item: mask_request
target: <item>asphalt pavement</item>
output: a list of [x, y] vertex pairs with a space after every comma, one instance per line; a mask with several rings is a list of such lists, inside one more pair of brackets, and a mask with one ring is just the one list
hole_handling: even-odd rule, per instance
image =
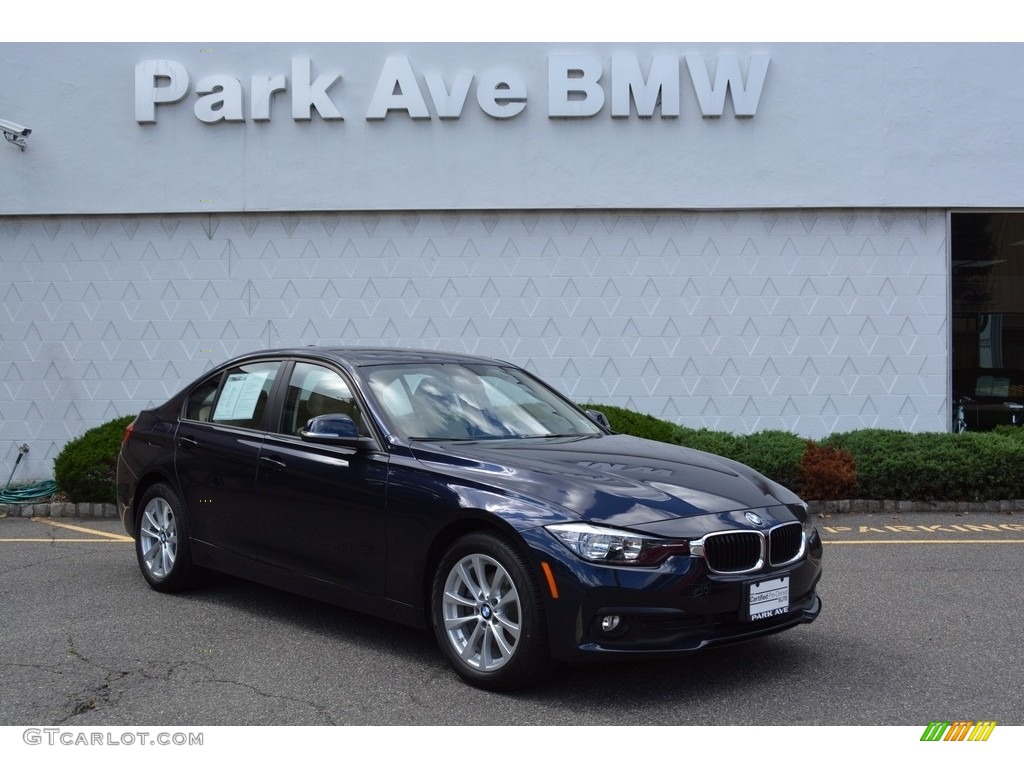
[[166, 596], [150, 590], [139, 575], [131, 544], [115, 520], [0, 518], [0, 598], [5, 608], [0, 640], [0, 725], [332, 725], [926, 725], [934, 719], [995, 720], [1002, 724], [1024, 724], [1024, 658], [1018, 649], [1024, 593], [1020, 588], [1020, 565], [1024, 560], [1024, 517], [935, 513], [915, 515], [841, 515], [817, 521], [826, 541], [822, 616], [814, 623], [769, 638], [676, 660], [562, 668], [538, 688], [508, 696], [468, 688], [449, 671], [430, 634], [231, 578], [218, 576], [196, 591]]

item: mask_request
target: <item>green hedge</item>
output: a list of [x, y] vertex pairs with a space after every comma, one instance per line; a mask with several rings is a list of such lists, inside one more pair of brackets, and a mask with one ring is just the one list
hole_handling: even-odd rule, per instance
[[862, 497], [882, 499], [947, 500], [977, 501], [1024, 498], [1024, 441], [1017, 435], [1010, 437], [996, 432], [938, 433], [911, 433], [874, 429], [865, 429], [829, 436], [821, 444], [845, 449], [854, 457], [858, 482]]
[[87, 431], [82, 435], [66, 444], [54, 461], [55, 480], [59, 491], [65, 494], [71, 502], [90, 502], [115, 503], [115, 480], [117, 459], [125, 427], [134, 420], [135, 416], [125, 416], [113, 420]]
[[[944, 433], [913, 433], [875, 429], [863, 429], [831, 436], [821, 441], [808, 441], [789, 432], [771, 430], [743, 436], [706, 429], [693, 429], [614, 406], [587, 403], [586, 408], [604, 411], [615, 431], [699, 449], [748, 464], [766, 476], [802, 494], [805, 487], [829, 498], [821, 489], [834, 488], [837, 495], [855, 492], [860, 498], [947, 501], [953, 500], [978, 501], [1024, 498], [1024, 427], [1003, 426], [992, 432]], [[826, 461], [817, 447], [837, 450]]]

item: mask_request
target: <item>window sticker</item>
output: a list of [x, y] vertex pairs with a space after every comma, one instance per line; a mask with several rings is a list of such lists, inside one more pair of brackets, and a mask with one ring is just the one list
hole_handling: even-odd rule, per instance
[[213, 416], [213, 421], [226, 421], [249, 420], [253, 418], [261, 394], [270, 372], [262, 372], [246, 373], [242, 372], [230, 374], [227, 378]]

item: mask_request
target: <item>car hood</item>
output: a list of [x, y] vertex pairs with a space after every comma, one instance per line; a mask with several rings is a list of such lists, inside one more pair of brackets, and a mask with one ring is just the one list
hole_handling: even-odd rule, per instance
[[749, 468], [733, 461], [695, 450], [625, 435], [605, 435], [579, 438], [537, 438], [517, 440], [431, 443], [416, 443], [412, 452], [420, 462], [454, 475], [502, 489], [508, 493], [558, 506], [587, 520], [617, 526], [641, 526], [675, 519], [800, 503], [798, 498], [786, 489]]

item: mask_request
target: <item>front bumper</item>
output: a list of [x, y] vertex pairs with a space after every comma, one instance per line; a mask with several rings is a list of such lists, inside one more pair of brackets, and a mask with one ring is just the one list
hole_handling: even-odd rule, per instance
[[[621, 657], [669, 657], [689, 654], [707, 647], [726, 645], [769, 635], [815, 620], [823, 607], [815, 589], [821, 575], [822, 542], [815, 531], [808, 539], [805, 557], [789, 565], [746, 574], [716, 574], [708, 570], [702, 557], [671, 557], [656, 568], [615, 567], [589, 563], [575, 557], [539, 528], [527, 536], [539, 559], [537, 564], [547, 618], [551, 656], [565, 661], [582, 661]], [[778, 615], [755, 620], [748, 619], [750, 584], [787, 577], [789, 590], [788, 610]], [[614, 616], [618, 619], [602, 625], [603, 618]]]

